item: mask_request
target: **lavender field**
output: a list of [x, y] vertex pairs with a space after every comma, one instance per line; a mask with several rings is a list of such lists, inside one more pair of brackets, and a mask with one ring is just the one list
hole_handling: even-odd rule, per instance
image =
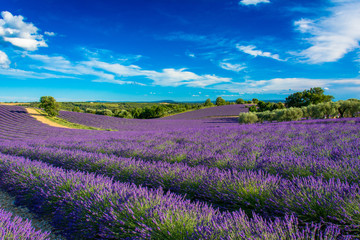
[[[241, 125], [233, 118], [209, 118], [200, 112], [152, 120], [125, 119], [89, 114], [70, 112], [61, 112], [60, 117], [76, 123], [118, 131], [105, 131], [61, 129], [42, 124], [28, 115], [23, 107], [0, 105], [0, 188], [16, 197], [17, 204], [26, 206], [35, 214], [48, 220], [66, 239], [356, 239], [360, 237], [360, 118]], [[10, 234], [19, 221], [2, 212], [0, 207], [0, 234]], [[28, 239], [44, 239], [47, 233], [37, 232], [29, 226], [28, 234], [38, 234], [40, 238], [34, 237]]]

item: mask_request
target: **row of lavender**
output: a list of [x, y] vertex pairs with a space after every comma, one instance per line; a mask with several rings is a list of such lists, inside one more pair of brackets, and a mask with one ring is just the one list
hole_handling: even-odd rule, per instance
[[197, 129], [178, 131], [159, 131], [148, 133], [119, 134], [110, 138], [99, 138], [95, 141], [80, 139], [75, 143], [64, 138], [53, 141], [30, 141], [30, 146], [45, 146], [55, 148], [71, 150], [80, 150], [92, 153], [103, 153], [120, 157], [128, 157], [151, 162], [166, 162], [173, 163], [180, 162], [192, 167], [201, 165], [214, 168], [237, 170], [262, 170], [272, 174], [279, 174], [283, 177], [289, 179], [299, 176], [321, 176], [326, 179], [337, 178], [341, 180], [355, 183], [360, 181], [360, 165], [359, 161], [360, 151], [360, 124], [356, 122], [341, 123], [328, 121], [324, 123], [302, 124], [285, 123], [271, 124], [262, 124], [250, 126], [237, 126], [218, 129]]
[[[71, 122], [94, 127], [104, 128], [104, 127], [120, 131], [161, 131], [165, 130], [169, 131], [186, 129], [201, 128], [206, 128], [223, 127], [227, 125], [238, 125], [238, 122], [236, 118], [228, 118], [206, 119], [202, 119], [194, 117], [186, 120], [186, 124], [185, 125], [183, 119], [178, 119], [174, 116], [160, 119], [125, 119], [107, 116], [98, 115], [85, 113], [81, 113], [61, 111], [58, 116]], [[195, 113], [199, 111], [194, 111]]]
[[114, 182], [111, 178], [77, 171], [66, 171], [61, 168], [52, 167], [44, 163], [7, 155], [0, 155], [0, 176], [3, 180], [0, 186], [17, 195], [18, 202], [25, 204], [34, 211], [52, 220], [53, 225], [62, 229], [65, 236], [71, 239], [87, 239], [91, 238], [112, 239], [256, 239], [334, 239], [338, 237], [344, 239], [351, 239], [351, 236], [340, 236], [340, 230], [335, 226], [328, 226], [324, 229], [321, 224], [307, 224], [300, 229], [297, 220], [294, 216], [285, 216], [284, 220], [276, 219], [272, 221], [266, 220], [254, 214], [250, 220], [243, 211], [222, 213], [205, 204], [197, 202], [191, 202], [169, 192], [165, 194], [161, 189], [151, 190], [125, 183]]
[[25, 220], [20, 217], [15, 215], [1, 208], [0, 204], [0, 239], [10, 239], [8, 240], [16, 239], [43, 240], [48, 239], [49, 233], [40, 231], [35, 229], [31, 224], [30, 220]]

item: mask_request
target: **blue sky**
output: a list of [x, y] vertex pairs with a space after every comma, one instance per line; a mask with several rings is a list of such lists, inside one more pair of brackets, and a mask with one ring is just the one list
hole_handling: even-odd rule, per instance
[[360, 98], [360, 0], [354, 0], [185, 0], [118, 0], [88, 1], [48, 0], [8, 0], [1, 3], [0, 13], [0, 101], [37, 101], [43, 95], [52, 95], [59, 101], [90, 101], [95, 100], [118, 101], [153, 101], [160, 100], [193, 101], [204, 101], [208, 98], [215, 100], [218, 95], [230, 101], [239, 98], [247, 99], [280, 100], [292, 93], [313, 87], [320, 87], [337, 99]]

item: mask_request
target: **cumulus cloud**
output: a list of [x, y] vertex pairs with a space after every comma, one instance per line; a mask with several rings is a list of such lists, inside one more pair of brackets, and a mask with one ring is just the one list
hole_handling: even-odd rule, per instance
[[24, 17], [20, 15], [16, 16], [12, 15], [9, 11], [6, 11], [1, 12], [2, 19], [0, 19], [0, 37], [4, 42], [8, 42], [17, 47], [30, 51], [34, 51], [38, 49], [38, 47], [47, 47], [47, 45], [41, 34], [38, 34], [38, 28], [33, 25], [32, 23], [28, 23], [24, 22]]
[[260, 3], [270, 3], [270, 0], [242, 0], [238, 3], [244, 5], [256, 5]]
[[253, 56], [256, 57], [258, 56], [271, 58], [280, 61], [284, 61], [282, 60], [281, 60], [278, 54], [273, 54], [269, 52], [265, 52], [256, 49], [256, 46], [251, 45], [245, 46], [237, 44], [236, 46], [238, 50], [239, 50], [243, 52]]
[[219, 66], [224, 69], [227, 70], [237, 72], [239, 72], [246, 68], [247, 67], [242, 64], [232, 64], [228, 62], [220, 62]]
[[10, 61], [6, 53], [0, 50], [0, 68], [9, 68], [11, 62]]
[[360, 34], [360, 2], [357, 0], [333, 0], [335, 6], [330, 9], [330, 16], [312, 20], [310, 19], [301, 19], [295, 22], [294, 24], [298, 31], [304, 34], [308, 34], [311, 36], [305, 39], [312, 45], [310, 47], [300, 52], [300, 55], [304, 57], [309, 63], [313, 63], [334, 62], [342, 58], [347, 53], [359, 48]]

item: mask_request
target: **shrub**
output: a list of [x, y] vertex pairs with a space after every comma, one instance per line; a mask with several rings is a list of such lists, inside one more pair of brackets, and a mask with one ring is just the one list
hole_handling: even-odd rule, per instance
[[115, 110], [114, 116], [122, 118], [132, 118], [132, 117], [131, 113], [125, 110], [117, 110], [116, 112]]
[[96, 114], [110, 116], [114, 115], [113, 114], [113, 112], [111, 110], [107, 109], [102, 109], [104, 110], [99, 109], [97, 111], [96, 109]]
[[256, 114], [251, 112], [247, 112], [249, 113], [241, 113], [240, 112], [239, 117], [238, 119], [239, 123], [254, 123], [258, 121], [258, 118]]
[[96, 114], [94, 113], [96, 113], [96, 109], [88, 108], [86, 108], [85, 112], [88, 113]]
[[258, 118], [261, 122], [267, 121], [272, 122], [270, 121], [278, 120], [276, 119], [276, 115], [275, 111], [263, 111], [265, 112], [260, 112], [256, 113], [256, 114]]
[[275, 112], [276, 120], [279, 121], [296, 121], [301, 120], [302, 116], [303, 118], [303, 113], [301, 108], [290, 108], [286, 109], [276, 110], [273, 112]]

